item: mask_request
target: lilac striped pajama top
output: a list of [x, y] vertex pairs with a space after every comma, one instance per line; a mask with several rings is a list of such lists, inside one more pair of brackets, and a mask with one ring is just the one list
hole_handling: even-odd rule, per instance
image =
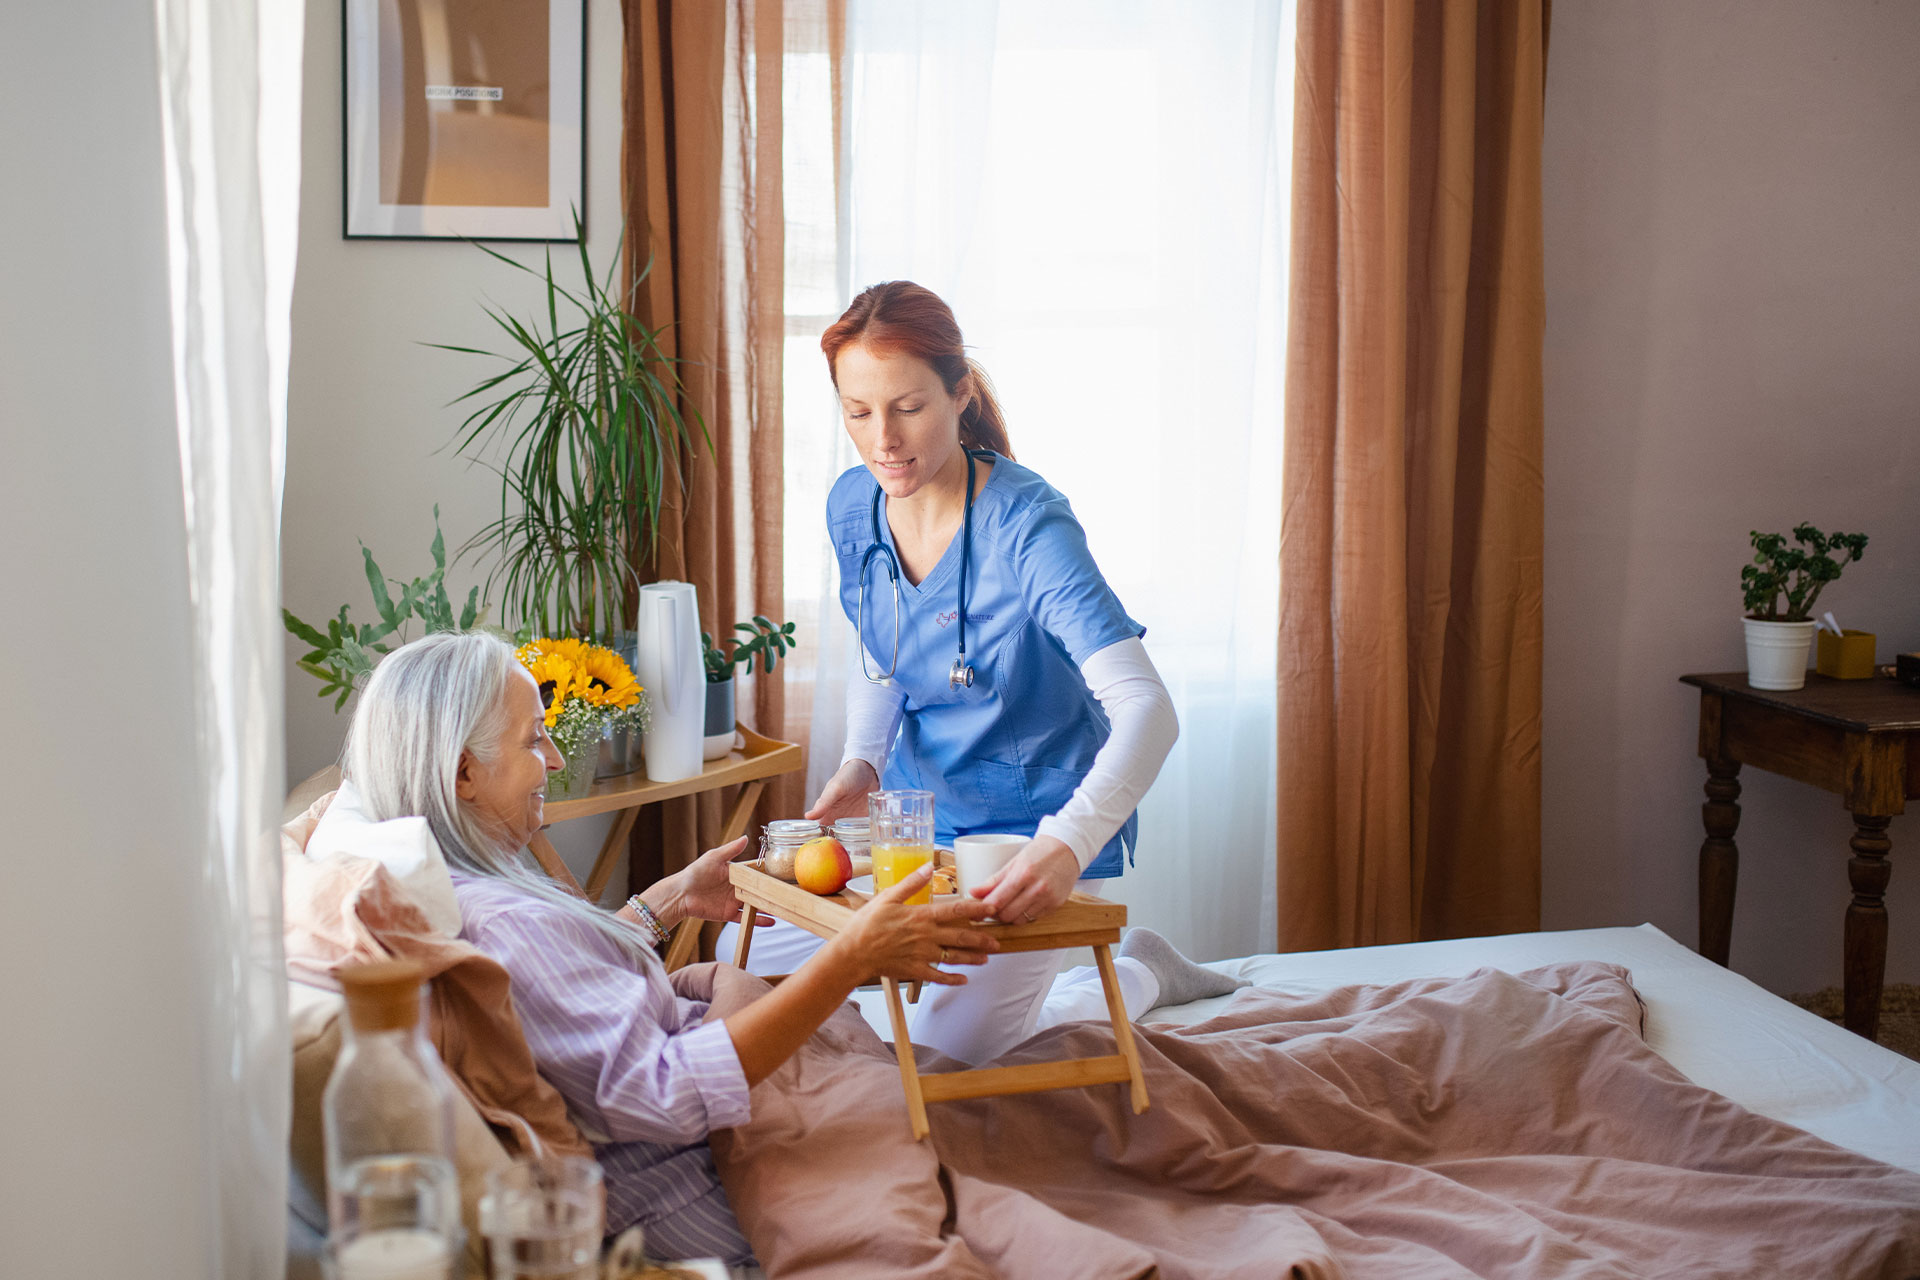
[[452, 879], [463, 921], [461, 937], [499, 961], [509, 974], [515, 1007], [539, 1071], [559, 1091], [604, 1168], [609, 1235], [641, 1223], [654, 1256], [715, 1256], [738, 1263], [749, 1253], [721, 1189], [706, 1140], [711, 1130], [744, 1124], [749, 1116], [749, 1089], [729, 1034], [722, 1023], [703, 1023], [708, 1005], [676, 996], [660, 961], [648, 953], [639, 969], [611, 943], [549, 904], [501, 880], [453, 871]]

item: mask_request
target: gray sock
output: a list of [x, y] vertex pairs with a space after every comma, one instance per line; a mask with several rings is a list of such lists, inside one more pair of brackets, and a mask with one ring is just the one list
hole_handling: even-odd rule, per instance
[[1203, 967], [1185, 957], [1163, 936], [1147, 928], [1135, 927], [1126, 932], [1119, 945], [1118, 954], [1138, 961], [1151, 971], [1160, 984], [1160, 995], [1153, 1008], [1176, 1005], [1208, 997], [1223, 995], [1249, 985], [1247, 980], [1227, 976]]

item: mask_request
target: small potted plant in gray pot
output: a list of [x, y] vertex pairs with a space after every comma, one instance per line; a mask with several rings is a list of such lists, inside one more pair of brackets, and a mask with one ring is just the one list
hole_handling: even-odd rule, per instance
[[1861, 558], [1868, 541], [1867, 534], [1824, 533], [1804, 522], [1793, 529], [1794, 546], [1782, 534], [1750, 532], [1755, 560], [1742, 568], [1749, 683], [1756, 689], [1790, 691], [1804, 686], [1808, 654], [1816, 625], [1810, 615], [1824, 585], [1839, 578], [1845, 565]]
[[734, 631], [745, 633], [745, 639], [726, 638], [716, 643], [711, 635], [702, 631], [703, 659], [706, 677], [706, 699], [704, 759], [720, 759], [731, 750], [735, 729], [736, 699], [735, 668], [743, 667], [750, 672], [756, 658], [761, 659], [763, 672], [771, 673], [780, 657], [797, 645], [792, 621], [777, 625], [765, 617], [756, 614], [750, 622], [735, 623]]

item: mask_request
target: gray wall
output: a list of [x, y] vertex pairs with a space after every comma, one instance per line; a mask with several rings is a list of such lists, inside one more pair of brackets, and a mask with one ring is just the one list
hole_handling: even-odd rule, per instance
[[[1545, 919], [1549, 928], [1652, 921], [1686, 943], [1695, 942], [1695, 880], [1704, 769], [1693, 753], [1697, 699], [1678, 674], [1743, 668], [1738, 575], [1749, 531], [1812, 522], [1871, 534], [1868, 558], [1823, 595], [1844, 624], [1878, 632], [1883, 661], [1897, 648], [1920, 649], [1920, 237], [1920, 4], [1759, 0], [1735, 6], [1648, 0], [1556, 5], [1549, 62], [1545, 166], [1547, 497], [1546, 508]], [[1834, 796], [1746, 769], [1732, 967], [1783, 994], [1838, 984], [1850, 822]], [[1920, 978], [1920, 817], [1894, 821], [1890, 980]]]
[[[481, 312], [483, 301], [525, 317], [545, 310], [541, 284], [463, 243], [342, 239], [341, 40], [339, 4], [314, 2], [307, 6], [300, 245], [293, 309], [282, 571], [285, 607], [316, 623], [348, 603], [357, 622], [374, 618], [358, 547], [364, 542], [390, 577], [413, 577], [429, 569], [434, 503], [451, 552], [500, 512], [497, 474], [454, 456], [450, 442], [465, 413], [448, 403], [497, 369], [481, 359], [420, 346], [430, 341], [502, 351], [505, 338]], [[587, 246], [601, 270], [612, 261], [620, 234], [621, 12], [618, 0], [589, 0], [587, 20]], [[288, 774], [293, 783], [337, 760], [348, 718], [317, 697], [318, 682], [290, 664], [305, 649], [289, 638], [286, 715]], [[554, 829], [556, 845], [582, 875], [610, 819], [579, 819]], [[450, 585], [462, 596], [484, 573], [472, 560], [449, 572]], [[498, 243], [490, 246], [528, 264], [539, 265], [544, 246]], [[576, 248], [554, 245], [557, 272], [577, 281]]]
[[201, 1088], [203, 1013], [195, 864], [202, 812], [195, 764], [183, 513], [173, 411], [167, 266], [153, 4], [137, 0], [10, 6], [0, 47], [0, 117], [10, 122], [0, 194], [0, 242], [8, 247], [0, 307], [0, 460], [0, 720], [11, 800], [4, 843], [7, 880], [0, 907], [0, 1276], [206, 1277], [215, 1266], [209, 1127]]

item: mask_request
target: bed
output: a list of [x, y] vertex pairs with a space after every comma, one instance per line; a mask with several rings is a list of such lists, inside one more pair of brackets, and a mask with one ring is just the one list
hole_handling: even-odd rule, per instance
[[[1611, 982], [1613, 1009], [1622, 1025], [1631, 1024], [1636, 1051], [1684, 1090], [1696, 1085], [1732, 1100], [1747, 1110], [1893, 1167], [1877, 1184], [1864, 1187], [1882, 1220], [1897, 1220], [1893, 1229], [1920, 1250], [1920, 1182], [1911, 1176], [1920, 1174], [1920, 1065], [1865, 1041], [1766, 992], [1736, 974], [1704, 960], [1651, 926], [1531, 934], [1288, 955], [1263, 955], [1218, 962], [1211, 967], [1251, 980], [1260, 990], [1253, 1000], [1270, 1004], [1279, 996], [1326, 1006], [1354, 998], [1345, 993], [1431, 979], [1473, 983], [1472, 974], [1519, 975], [1555, 966], [1578, 973], [1549, 980], [1596, 988], [1595, 965], [1617, 966], [1610, 980], [1600, 974], [1598, 986]], [[872, 1163], [880, 1147], [918, 1151], [935, 1164], [938, 1185], [953, 1185], [969, 1175], [947, 1178], [940, 1126], [925, 1147], [905, 1139], [904, 1115], [890, 1115], [900, 1103], [897, 1068], [886, 1051], [851, 1110], [837, 1118], [828, 1131], [862, 1162]], [[750, 1170], [761, 1165], [770, 1145], [777, 1164], [779, 1141], [765, 1141], [784, 1122], [774, 1115], [762, 1129], [763, 1085], [755, 1089], [755, 1121], [745, 1130], [718, 1131], [714, 1139], [716, 1160]], [[1155, 1028], [1201, 1028], [1181, 1035], [1207, 1036], [1206, 1025], [1231, 1023], [1235, 1004], [1249, 998], [1237, 995], [1154, 1011], [1142, 1020], [1152, 1040]], [[822, 1219], [821, 1213], [795, 1204], [789, 1188], [760, 1202], [775, 1204], [778, 1217], [804, 1224]], [[1204, 1109], [1210, 1100], [1189, 1096], [1185, 1103], [1157, 1094], [1164, 1103], [1144, 1120], [1162, 1120], [1183, 1110]], [[1152, 1127], [1120, 1117], [1116, 1108], [1107, 1134], [1122, 1144]], [[701, 966], [710, 984], [759, 982], [726, 966]], [[744, 1222], [756, 1212], [754, 1190], [727, 1183]], [[1802, 1274], [1920, 1274], [1920, 1251], [1912, 1264], [1891, 1272], [1854, 1271], [1821, 1266]], [[1029, 1236], [1071, 1238], [1074, 1222], [1066, 1213]], [[1335, 1147], [1343, 1135], [1334, 1133], [1324, 1145], [1313, 1139], [1289, 1139], [1306, 1158]], [[1036, 1273], [1048, 1275], [1126, 1275], [1140, 1272], [1063, 1267]], [[890, 1223], [894, 1209], [877, 1202], [865, 1204], [867, 1218]], [[812, 1182], [829, 1205], [842, 1195], [832, 1178]], [[1076, 1095], [1096, 1099], [1105, 1091], [1091, 1088], [1029, 1097], [1067, 1099]], [[1483, 1054], [1475, 1070], [1496, 1075], [1505, 1064]], [[837, 1017], [869, 1040], [868, 1026], [848, 1012]], [[1042, 1034], [1091, 1034], [1100, 1030], [1092, 1023]], [[916, 1273], [943, 1277], [970, 1273], [938, 1267]], [[842, 1075], [848, 1059], [841, 1053], [832, 1058], [832, 1075]], [[778, 1112], [787, 1099], [766, 1096], [767, 1112]], [[326, 1071], [316, 1066], [309, 1073], [314, 1094]], [[811, 1273], [841, 1277], [849, 1273], [836, 1265]], [[1214, 1274], [1203, 1266], [1171, 1274]], [[809, 1274], [804, 1268], [780, 1267], [780, 1274]], [[929, 1225], [931, 1235], [947, 1234], [938, 1220]], [[1853, 1157], [1825, 1148], [1835, 1160], [1855, 1161]], [[1822, 1235], [1823, 1221], [1800, 1234]], [[1779, 1270], [1757, 1265], [1751, 1272], [1766, 1275]], [[319, 1184], [312, 1173], [295, 1185]], [[886, 1025], [876, 1008], [868, 1020]], [[296, 1122], [296, 1173], [301, 1126]], [[910, 1274], [881, 1268], [874, 1275]], [[319, 1222], [315, 1205], [305, 1220]], [[1543, 1274], [1543, 1270], [1521, 1269], [1519, 1275]], [[1472, 1044], [1476, 1038], [1468, 1034], [1455, 1039]], [[753, 993], [742, 987], [736, 994], [749, 999]], [[1501, 1044], [1482, 1035], [1480, 1045]]]

